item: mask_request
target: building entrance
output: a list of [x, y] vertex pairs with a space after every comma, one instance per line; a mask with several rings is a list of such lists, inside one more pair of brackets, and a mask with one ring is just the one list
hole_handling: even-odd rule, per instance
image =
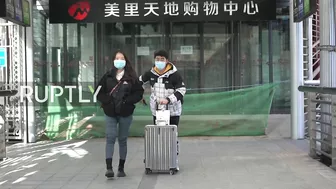
[[[135, 23], [53, 24], [47, 25], [45, 36], [50, 36], [45, 40], [36, 35], [34, 44], [40, 45], [35, 50], [35, 70], [39, 72], [37, 81], [49, 83], [67, 84], [69, 83], [82, 86], [88, 96], [92, 95], [91, 89], [111, 67], [113, 54], [118, 48], [126, 52], [138, 74], [142, 74], [152, 66], [154, 62], [153, 52], [164, 47], [170, 54], [170, 61], [174, 63], [182, 74], [188, 89], [188, 94], [202, 92], [218, 92], [250, 87], [262, 84], [289, 80], [289, 30], [287, 20], [271, 22], [265, 21], [254, 22], [242, 21], [214, 22], [177, 22]], [[276, 94], [273, 102], [275, 109], [285, 109], [288, 105], [289, 101], [285, 98], [288, 94], [288, 85], [285, 83], [280, 85], [281, 89]], [[41, 42], [48, 41], [45, 45]]]

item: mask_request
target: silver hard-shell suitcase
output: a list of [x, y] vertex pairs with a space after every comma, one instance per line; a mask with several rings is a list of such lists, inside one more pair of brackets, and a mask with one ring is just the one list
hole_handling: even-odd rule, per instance
[[166, 125], [162, 126], [154, 125], [146, 125], [145, 128], [145, 157], [144, 161], [145, 165], [145, 170], [146, 174], [153, 172], [168, 172], [172, 175], [178, 171], [177, 158], [177, 125]]

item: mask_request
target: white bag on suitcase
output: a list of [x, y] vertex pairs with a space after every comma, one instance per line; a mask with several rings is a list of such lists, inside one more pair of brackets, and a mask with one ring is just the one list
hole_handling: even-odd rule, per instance
[[155, 124], [159, 126], [170, 125], [170, 110], [168, 109], [168, 105], [165, 105], [166, 108], [158, 109], [156, 112], [156, 120]]
[[170, 112], [168, 109], [168, 105], [166, 109], [157, 110], [156, 115], [156, 125], [145, 125], [145, 157], [144, 161], [146, 174], [148, 174], [154, 171], [157, 172], [170, 172], [171, 175], [175, 174], [178, 170], [177, 157], [178, 152], [177, 145], [177, 138], [178, 134], [176, 125], [169, 125], [170, 119]]

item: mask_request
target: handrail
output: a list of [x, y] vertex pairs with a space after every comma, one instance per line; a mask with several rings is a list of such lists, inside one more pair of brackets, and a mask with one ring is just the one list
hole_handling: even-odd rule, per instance
[[[321, 82], [314, 80], [308, 80], [304, 82], [304, 86], [299, 86], [298, 90], [305, 93], [306, 97], [305, 102], [308, 104], [305, 104], [306, 110], [305, 115], [307, 125], [306, 126], [305, 131], [308, 131], [307, 135], [309, 140], [310, 148], [309, 155], [315, 159], [319, 159], [336, 170], [336, 135], [335, 137], [336, 129], [336, 87], [324, 87], [318, 86]], [[329, 95], [326, 99], [322, 94]]]
[[328, 87], [311, 86], [299, 86], [298, 89], [299, 91], [304, 92], [311, 92], [323, 94], [327, 94], [336, 95], [336, 88]]

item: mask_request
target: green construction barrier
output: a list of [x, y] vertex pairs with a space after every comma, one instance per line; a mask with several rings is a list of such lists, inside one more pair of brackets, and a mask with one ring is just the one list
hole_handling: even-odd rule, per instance
[[[184, 98], [183, 111], [180, 122], [179, 129], [179, 136], [253, 136], [264, 135], [267, 124], [273, 97], [278, 84], [267, 84], [263, 85], [229, 91], [215, 92], [209, 92], [205, 89], [200, 93], [192, 94], [189, 90]], [[61, 107], [54, 104], [48, 104], [47, 122], [44, 127], [44, 134], [48, 139], [57, 140], [82, 139], [105, 137], [105, 129], [104, 114], [97, 104], [87, 104], [81, 105], [68, 103], [67, 99], [61, 96], [56, 103], [63, 104]], [[132, 126], [130, 132], [130, 136], [139, 137], [144, 135], [144, 126], [153, 123], [153, 119], [149, 107], [139, 103], [136, 106]], [[146, 102], [149, 102], [149, 96], [145, 95]], [[85, 94], [89, 96], [93, 94]]]

